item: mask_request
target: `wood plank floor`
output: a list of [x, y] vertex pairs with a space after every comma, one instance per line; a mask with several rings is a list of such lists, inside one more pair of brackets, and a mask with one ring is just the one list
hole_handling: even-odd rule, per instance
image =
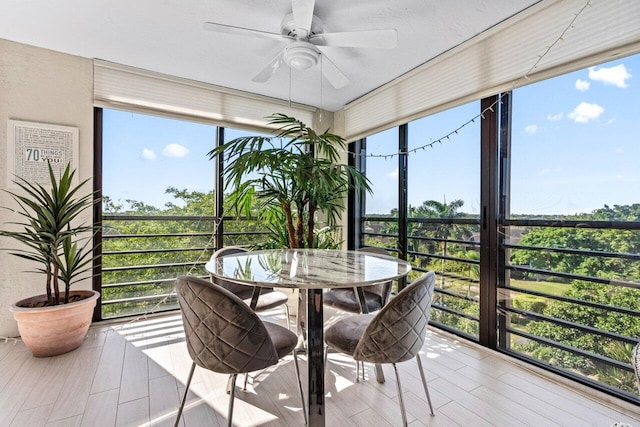
[[[65, 355], [42, 359], [34, 358], [21, 342], [0, 343], [0, 426], [29, 426], [173, 426], [191, 362], [186, 350], [180, 315], [172, 314], [127, 323], [93, 326], [81, 348]], [[603, 403], [509, 361], [504, 357], [430, 329], [422, 352], [424, 366], [436, 415], [430, 416], [417, 365], [412, 361], [398, 364], [410, 426], [607, 426], [619, 421], [640, 427], [640, 411], [630, 405], [616, 406], [614, 401]], [[385, 366], [386, 383], [378, 385], [371, 369], [367, 372], [366, 381], [355, 383], [355, 364], [347, 357], [331, 354], [326, 381], [327, 426], [400, 426], [401, 420], [395, 381], [391, 366]], [[278, 365], [249, 378], [247, 390], [237, 389], [234, 426], [303, 426], [303, 417], [297, 391], [292, 357], [288, 357]], [[186, 427], [205, 426], [225, 426], [228, 400], [225, 390], [227, 376], [196, 369], [181, 425]], [[306, 391], [306, 364], [302, 356], [303, 387]]]

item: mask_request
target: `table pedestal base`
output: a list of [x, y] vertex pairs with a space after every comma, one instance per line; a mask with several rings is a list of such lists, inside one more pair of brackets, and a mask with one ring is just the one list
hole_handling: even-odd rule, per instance
[[309, 426], [325, 426], [324, 355], [323, 320], [322, 289], [311, 289], [306, 291], [308, 296], [307, 313], [307, 325], [308, 379], [308, 394]]

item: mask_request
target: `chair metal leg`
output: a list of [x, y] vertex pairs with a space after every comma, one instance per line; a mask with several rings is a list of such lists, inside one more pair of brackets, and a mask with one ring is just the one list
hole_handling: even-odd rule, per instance
[[298, 296], [298, 306], [296, 318], [296, 332], [301, 339], [299, 337], [299, 342], [298, 349], [307, 349], [307, 332], [306, 328], [307, 318], [307, 289], [299, 289]]
[[228, 378], [226, 389], [226, 394], [230, 394], [231, 393], [231, 389], [232, 385], [231, 383], [233, 378], [233, 375], [230, 374]]
[[288, 330], [290, 330], [291, 332], [290, 316], [289, 308], [287, 303], [285, 303], [284, 305], [283, 303], [285, 314], [286, 323]]
[[359, 383], [360, 375], [360, 362], [357, 360], [355, 360], [356, 364], [356, 382]]
[[302, 408], [303, 416], [304, 414], [305, 425], [308, 425], [308, 420], [307, 407], [305, 404], [304, 396], [301, 383], [299, 367], [298, 362], [297, 351], [294, 347], [293, 353], [294, 359], [294, 363], [296, 374], [299, 392], [301, 400]]
[[246, 391], [248, 376], [249, 378], [249, 374], [248, 372], [244, 374], [244, 378], [243, 391]]
[[235, 384], [237, 376], [237, 374], [233, 374], [230, 378], [231, 385], [230, 396], [229, 406], [228, 413], [228, 427], [232, 427], [233, 410], [235, 394]]
[[174, 426], [175, 427], [177, 427], [179, 423], [183, 410], [186, 400], [190, 385], [194, 372], [196, 366], [195, 362], [192, 362], [192, 364], [188, 378], [185, 388], [185, 390], [180, 406]]
[[324, 368], [325, 374], [326, 376], [326, 372], [328, 361], [328, 354], [329, 348], [327, 344], [325, 342], [324, 349]]
[[361, 362], [362, 372], [362, 380], [365, 381], [365, 362], [363, 361]]
[[402, 418], [403, 422], [403, 426], [406, 427], [407, 425], [407, 420], [404, 403], [402, 391], [401, 384], [397, 368], [395, 363], [392, 363], [393, 366], [396, 378], [397, 387], [398, 395], [401, 411]]
[[416, 354], [416, 357], [423, 384], [426, 396], [430, 407], [431, 415], [435, 417], [435, 415], [430, 397], [430, 395], [427, 384], [426, 379], [419, 354]]

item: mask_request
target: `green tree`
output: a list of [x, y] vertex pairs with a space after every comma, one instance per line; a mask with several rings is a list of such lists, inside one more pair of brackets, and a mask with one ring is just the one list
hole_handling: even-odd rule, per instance
[[[537, 297], [541, 303], [536, 310], [546, 316], [632, 338], [640, 337], [640, 317], [608, 309], [605, 306], [624, 308], [635, 311], [640, 305], [640, 289], [636, 284], [640, 283], [640, 262], [626, 255], [640, 253], [640, 233], [634, 230], [550, 227], [530, 228], [520, 241], [520, 245], [538, 247], [542, 249], [512, 249], [511, 263], [554, 272], [566, 273], [603, 279], [609, 279], [609, 283], [561, 278], [552, 279], [568, 283], [563, 296], [576, 300], [577, 303]], [[587, 356], [581, 356], [540, 342], [526, 341], [514, 343], [514, 348], [532, 355], [551, 364], [574, 370], [582, 374], [627, 391], [635, 392], [635, 382], [633, 374]], [[591, 353], [611, 358], [625, 363], [629, 363], [632, 345], [625, 341], [545, 321], [528, 321], [523, 328], [529, 333]], [[609, 221], [638, 221], [639, 204], [625, 206], [614, 205], [595, 210], [592, 214], [583, 214], [565, 219]], [[548, 250], [543, 248], [561, 248], [603, 252], [602, 254], [570, 253]], [[578, 303], [582, 301], [603, 304], [605, 308], [592, 307]]]

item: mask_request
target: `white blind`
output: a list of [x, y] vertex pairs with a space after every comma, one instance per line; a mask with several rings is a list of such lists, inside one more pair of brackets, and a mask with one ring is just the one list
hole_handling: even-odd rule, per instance
[[[349, 141], [458, 105], [554, 76], [640, 51], [640, 0], [592, 0], [563, 38], [542, 59], [533, 72], [528, 72], [539, 58], [559, 37], [586, 3], [586, 0], [545, 0], [416, 69], [348, 105], [336, 115], [337, 130]], [[522, 78], [528, 73], [527, 79]]]
[[99, 60], [94, 60], [94, 105], [100, 107], [122, 109], [201, 121], [229, 127], [262, 130], [268, 129], [265, 118], [274, 113], [281, 113], [293, 116], [309, 125], [313, 124], [315, 108], [294, 104], [290, 106], [288, 102], [162, 74]]

